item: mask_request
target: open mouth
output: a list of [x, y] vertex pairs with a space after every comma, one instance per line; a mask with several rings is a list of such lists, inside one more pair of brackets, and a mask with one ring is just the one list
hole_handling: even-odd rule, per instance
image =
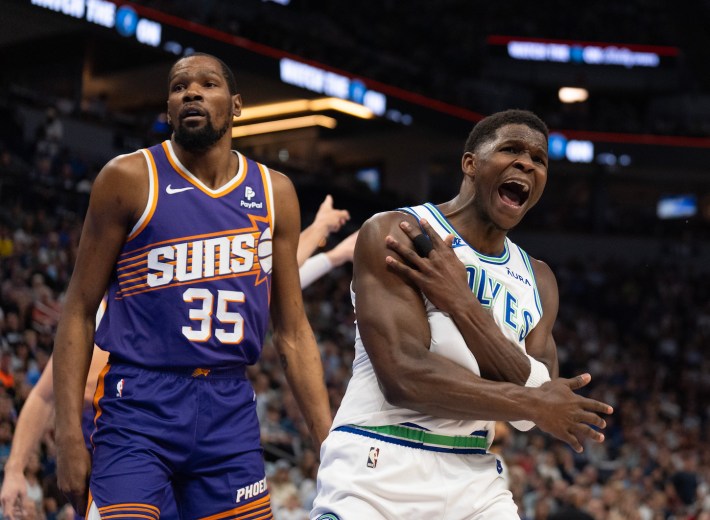
[[521, 206], [528, 200], [530, 193], [529, 186], [515, 180], [511, 180], [503, 183], [498, 189], [498, 192], [501, 198], [506, 204], [517, 207]]

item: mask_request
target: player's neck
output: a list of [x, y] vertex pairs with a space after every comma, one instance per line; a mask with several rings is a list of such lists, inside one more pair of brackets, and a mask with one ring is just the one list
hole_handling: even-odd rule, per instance
[[469, 219], [455, 219], [452, 223], [461, 237], [479, 253], [491, 256], [498, 256], [505, 250], [505, 239], [507, 235], [507, 230], [503, 230], [492, 222], [481, 218], [471, 218]]
[[488, 255], [495, 256], [503, 252], [505, 245], [505, 238], [507, 234], [507, 230], [501, 228], [492, 221], [477, 205], [473, 204], [473, 199], [466, 200], [462, 196], [458, 196], [452, 200], [439, 206], [439, 208], [455, 229], [459, 236], [480, 253]]
[[231, 151], [231, 137], [227, 139], [221, 139], [211, 147], [203, 150], [189, 150], [179, 145], [175, 140], [171, 139], [173, 150], [182, 164], [205, 185], [212, 189], [217, 189], [233, 178], [237, 170], [237, 158]]

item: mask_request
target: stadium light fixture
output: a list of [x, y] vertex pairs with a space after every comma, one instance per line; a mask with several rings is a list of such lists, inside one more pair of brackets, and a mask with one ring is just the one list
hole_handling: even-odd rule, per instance
[[300, 117], [276, 120], [237, 126], [232, 128], [232, 138], [236, 138], [260, 134], [317, 126], [333, 129], [337, 126], [337, 121], [333, 118], [322, 115], [309, 115]]
[[583, 102], [587, 100], [589, 96], [589, 94], [587, 90], [583, 88], [571, 87], [563, 87], [559, 89], [558, 95], [559, 99], [562, 103], [570, 103]]
[[234, 118], [234, 123], [238, 126], [241, 122], [258, 119], [264, 119], [292, 114], [307, 112], [319, 112], [328, 110], [332, 110], [347, 114], [356, 117], [366, 119], [371, 119], [375, 117], [372, 111], [363, 105], [342, 99], [330, 97], [310, 100], [302, 99], [259, 105], [242, 109], [241, 117]]

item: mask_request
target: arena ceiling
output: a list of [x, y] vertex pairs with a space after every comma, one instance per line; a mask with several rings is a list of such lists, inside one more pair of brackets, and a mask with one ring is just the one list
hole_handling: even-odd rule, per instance
[[[388, 114], [367, 121], [330, 110], [322, 114], [337, 119], [337, 128], [303, 131], [294, 138], [292, 133], [256, 137], [247, 144], [262, 149], [280, 148], [285, 140], [298, 149], [293, 157], [337, 156], [345, 163], [375, 164], [392, 155], [390, 170], [398, 168], [405, 173], [423, 162], [435, 169], [444, 164], [455, 169], [462, 142], [471, 125], [486, 113], [506, 106], [532, 104], [531, 108], [557, 102], [549, 97], [566, 78], [563, 65], [532, 60], [513, 62], [504, 54], [506, 43], [478, 37], [476, 45], [488, 45], [488, 57], [462, 85], [464, 95], [480, 103], [460, 104], [420, 91], [407, 80], [388, 82], [387, 73], [380, 77], [359, 76], [343, 68], [352, 61], [344, 59], [326, 64], [316, 60], [328, 53], [300, 53], [291, 45], [287, 50], [216, 29], [207, 23], [179, 17], [169, 10], [172, 2], [116, 2], [116, 6], [130, 5], [140, 17], [162, 24], [162, 39], [158, 47], [139, 42], [134, 34], [128, 37], [88, 19], [89, 7], [105, 5], [108, 0], [6, 0], [0, 18], [0, 62], [2, 87], [40, 104], [66, 98], [78, 105], [103, 96], [111, 110], [131, 117], [160, 112], [165, 107], [165, 78], [172, 62], [189, 48], [220, 55], [234, 68], [246, 107], [287, 100], [323, 98], [323, 93], [287, 84], [279, 78], [281, 60], [286, 58], [360, 82], [368, 89], [386, 95]], [[710, 193], [710, 174], [706, 167], [710, 154], [710, 139], [702, 134], [662, 136], [635, 132], [573, 130], [554, 120], [551, 129], [564, 132], [568, 140], [594, 143], [594, 154], [588, 164], [563, 159], [554, 169], [592, 175], [605, 170], [616, 176], [667, 184], [686, 178], [688, 189]], [[604, 67], [583, 69], [587, 85], [606, 85], [596, 92], [629, 99], [640, 96], [666, 98], [680, 80], [677, 66], [659, 70], [643, 70], [639, 67]], [[679, 105], [691, 118], [710, 111], [703, 103]], [[623, 155], [631, 158], [630, 166], [621, 168], [618, 162]], [[246, 0], [242, 5], [261, 6], [261, 0]], [[540, 46], [526, 46], [522, 52], [539, 52]], [[644, 46], [636, 50], [662, 50], [664, 46]], [[66, 14], [83, 5], [81, 16]], [[687, 52], [682, 48], [677, 60], [688, 60]], [[409, 75], [428, 74], [412, 66]], [[616, 168], [607, 168], [606, 160], [615, 160]], [[215, 1], [204, 5], [224, 6], [229, 3]], [[177, 2], [184, 9], [195, 3]], [[697, 81], [700, 88], [704, 83], [700, 74]]]

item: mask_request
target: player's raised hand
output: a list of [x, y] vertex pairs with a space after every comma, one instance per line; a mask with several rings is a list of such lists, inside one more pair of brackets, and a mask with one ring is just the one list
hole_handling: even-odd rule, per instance
[[[443, 241], [425, 219], [421, 219], [420, 223], [425, 234], [407, 221], [400, 222], [400, 227], [412, 243], [407, 244], [400, 242], [389, 234], [386, 238], [386, 244], [389, 249], [397, 253], [403, 262], [392, 256], [387, 256], [386, 261], [389, 267], [406, 279], [415, 284], [436, 307], [445, 312], [452, 313], [456, 305], [470, 305], [476, 301], [468, 285], [466, 268], [452, 250], [453, 235], [448, 235]], [[431, 249], [427, 252], [427, 239], [431, 244]]]
[[535, 411], [536, 417], [534, 421], [539, 428], [571, 446], [578, 453], [583, 451], [583, 442], [587, 439], [597, 442], [604, 442], [604, 435], [593, 427], [606, 428], [606, 422], [600, 414], [613, 414], [613, 408], [605, 403], [578, 395], [574, 391], [587, 385], [591, 380], [590, 374], [586, 373], [569, 379], [563, 378], [557, 378], [544, 384], [538, 389], [530, 389], [542, 392], [540, 404]]
[[321, 226], [329, 233], [337, 232], [350, 218], [348, 210], [338, 209], [333, 208], [333, 198], [331, 195], [327, 195], [321, 204], [315, 218], [314, 224]]

